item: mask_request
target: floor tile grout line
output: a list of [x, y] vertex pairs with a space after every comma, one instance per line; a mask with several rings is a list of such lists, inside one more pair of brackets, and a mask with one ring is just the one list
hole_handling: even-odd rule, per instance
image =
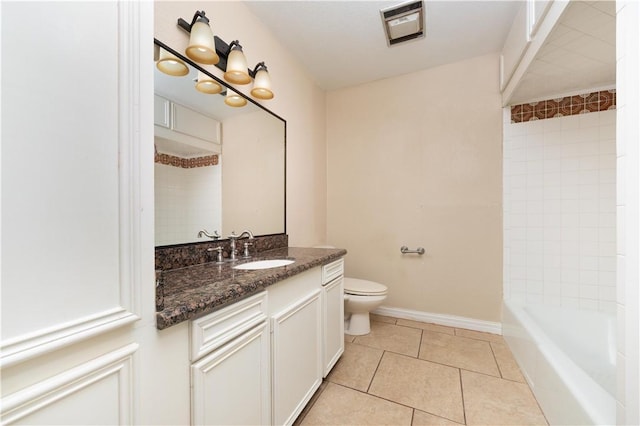
[[367, 392], [363, 392], [363, 391], [358, 389], [352, 388], [343, 384], [342, 384], [331, 382], [332, 384], [361, 393], [362, 394], [376, 398], [385, 401], [401, 406], [412, 409], [416, 408], [411, 406], [389, 399], [385, 398], [381, 396]]
[[467, 423], [467, 416], [465, 403], [464, 396], [464, 390], [462, 378], [462, 369], [458, 368], [459, 380], [460, 381], [461, 399], [463, 411], [463, 417], [465, 426]]
[[[385, 353], [395, 354], [396, 355], [403, 356], [420, 361], [426, 362], [450, 368], [467, 371], [474, 373], [481, 374], [486, 376], [505, 380], [516, 383], [523, 383], [514, 380], [504, 379], [499, 376], [495, 376], [487, 373], [447, 364], [440, 362], [421, 358], [410, 355], [376, 347], [360, 344], [360, 346], [376, 349], [383, 350], [383, 358]], [[374, 377], [378, 369], [381, 362], [382, 356], [378, 363]]]
[[[471, 373], [479, 374], [483, 376], [500, 380], [503, 380], [511, 383], [523, 385], [526, 385], [527, 387], [531, 392], [533, 395], [533, 389], [532, 391], [531, 387], [527, 381], [523, 382], [511, 379], [495, 376], [485, 373], [459, 367], [452, 367], [459, 369], [461, 372], [464, 371]], [[445, 364], [440, 364], [443, 365], [448, 366]], [[534, 393], [534, 397], [535, 399], [535, 395]], [[536, 401], [537, 403], [537, 398]]]
[[[424, 331], [428, 331], [436, 333], [444, 334], [446, 335], [455, 336], [455, 334], [447, 333], [440, 331], [427, 329], [419, 327], [416, 327], [408, 325], [395, 324], [396, 326], [406, 328], [416, 329]], [[432, 324], [430, 323], [424, 323], [427, 324]], [[443, 326], [441, 327], [445, 327], [447, 326]], [[436, 325], [438, 324], [433, 324]]]
[[[357, 344], [357, 345], [369, 348], [381, 350], [392, 353], [400, 355], [404, 355], [410, 357], [412, 357], [418, 359], [420, 359], [415, 356], [409, 354], [398, 352], [374, 346], [366, 345], [367, 344], [357, 343], [353, 342], [352, 344]], [[418, 356], [419, 354], [419, 346], [418, 348]]]
[[[344, 384], [332, 382], [330, 383], [367, 395], [372, 396], [379, 400], [384, 401], [411, 409], [411, 421], [413, 422], [416, 417], [416, 410], [420, 409], [397, 401], [383, 397], [371, 392], [373, 382], [380, 371], [381, 365], [383, 358], [394, 355], [411, 359], [416, 359], [434, 364], [457, 369], [458, 373], [461, 392], [461, 401], [463, 412], [463, 424], [467, 424], [469, 420], [468, 417], [469, 413], [466, 413], [465, 394], [462, 375], [465, 371], [486, 377], [526, 386], [532, 394], [532, 390], [528, 383], [505, 378], [498, 362], [495, 343], [502, 343], [485, 340], [469, 338], [476, 341], [483, 341], [488, 343], [497, 369], [498, 375], [494, 375], [487, 373], [460, 367], [453, 366], [425, 359], [420, 359], [420, 348], [427, 337], [424, 332], [429, 330], [421, 329], [419, 342], [418, 357], [410, 354], [400, 353], [369, 345], [360, 343], [352, 343], [360, 346], [377, 350], [383, 352], [379, 358], [366, 390], [356, 389]], [[459, 425], [458, 421], [446, 418], [429, 412], [430, 411], [420, 410], [431, 415], [439, 417], [453, 422]], [[538, 402], [534, 395], [539, 412], [542, 412]], [[548, 421], [545, 415], [544, 420], [548, 426]], [[399, 327], [404, 327], [406, 326], [395, 324]], [[467, 338], [467, 337], [458, 335], [457, 337]]]
[[[358, 389], [352, 388], [349, 386], [342, 384], [331, 382], [340, 386], [360, 392], [392, 403], [411, 408], [415, 411], [415, 410], [419, 408], [414, 407], [389, 399], [383, 397], [369, 392], [374, 379], [378, 371], [383, 358], [387, 352], [397, 355], [402, 356], [413, 358], [409, 356], [404, 354], [398, 354], [394, 352], [384, 350], [382, 355], [380, 359], [366, 391], [364, 392]], [[457, 424], [461, 424], [454, 420], [427, 411], [423, 411], [434, 416], [448, 420], [453, 422]], [[413, 415], [412, 417], [412, 424], [413, 422]], [[464, 410], [464, 404], [463, 406], [463, 412]]]
[[[383, 350], [383, 353], [380, 359], [366, 391], [349, 386], [343, 383], [332, 382], [329, 378], [324, 379], [326, 382], [348, 389], [385, 401], [398, 405], [409, 408], [413, 410], [419, 410], [436, 417], [444, 419], [460, 425], [464, 425], [467, 423], [460, 423], [455, 420], [424, 410], [390, 399], [381, 396], [370, 392], [371, 385], [377, 373], [385, 353], [388, 353], [413, 359], [417, 359], [405, 354], [401, 354], [389, 351]], [[320, 396], [318, 394], [318, 398], [314, 398], [313, 404], [315, 405]], [[447, 366], [447, 367], [454, 368], [460, 371], [459, 368]], [[463, 416], [464, 414], [464, 403], [463, 405]], [[321, 392], [325, 392], [323, 388]], [[494, 375], [489, 377], [495, 377]]]
[[500, 378], [505, 379], [502, 371], [500, 367], [500, 363], [498, 361], [492, 344], [491, 343], [493, 342], [489, 342], [489, 346], [496, 365], [499, 373], [500, 374]]
[[438, 417], [452, 422], [456, 424], [462, 425], [467, 423], [460, 423], [455, 420], [424, 410], [420, 410], [421, 409], [406, 404], [371, 393], [367, 392], [363, 392], [357, 389], [354, 389], [344, 385], [336, 384], [338, 385], [364, 394], [375, 398], [395, 404], [401, 406], [409, 408], [413, 410], [419, 410], [436, 417]]
[[[436, 361], [421, 358], [417, 358], [418, 360], [435, 364], [442, 366], [471, 372], [481, 374], [486, 376], [501, 379], [503, 378], [499, 376], [496, 376], [486, 373], [466, 368], [453, 365], [451, 365]], [[522, 383], [513, 380], [505, 379], [503, 380], [507, 380], [518, 383]], [[397, 354], [400, 355], [408, 356], [410, 355], [402, 354]], [[391, 352], [394, 353], [396, 352]]]
[[457, 425], [466, 425], [466, 420], [465, 423], [459, 423], [458, 421], [445, 417], [442, 416], [428, 411], [422, 410], [418, 408], [414, 408], [414, 411], [418, 410], [435, 417], [446, 420], [453, 423]]
[[374, 372], [373, 375], [372, 375], [366, 390], [365, 393], [369, 394], [369, 391], [373, 382], [374, 379], [377, 373], [383, 358], [386, 352], [386, 350], [383, 350], [383, 352], [379, 359]]

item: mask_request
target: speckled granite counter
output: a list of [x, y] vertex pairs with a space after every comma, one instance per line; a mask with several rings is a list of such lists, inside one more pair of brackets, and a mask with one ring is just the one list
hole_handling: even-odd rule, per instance
[[[253, 258], [232, 263], [217, 264], [213, 262], [165, 271], [163, 272], [164, 286], [164, 309], [156, 313], [156, 324], [158, 329], [165, 329], [181, 322], [207, 314], [263, 290], [271, 285], [312, 268], [329, 263], [347, 254], [345, 249], [331, 249], [286, 247], [262, 252]], [[267, 269], [250, 271], [232, 269], [236, 264], [265, 259], [284, 259], [284, 258], [296, 260], [292, 265]]]

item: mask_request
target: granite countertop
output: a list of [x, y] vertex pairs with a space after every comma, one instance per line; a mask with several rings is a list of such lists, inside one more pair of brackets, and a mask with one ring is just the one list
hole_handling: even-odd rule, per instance
[[[158, 329], [165, 329], [184, 321], [202, 316], [261, 291], [271, 285], [312, 268], [329, 263], [347, 254], [345, 249], [300, 248], [292, 247], [285, 247], [262, 252], [247, 260], [241, 259], [235, 263], [227, 262], [219, 265], [214, 262], [163, 271], [164, 287], [164, 309], [156, 313], [156, 325]], [[286, 266], [259, 270], [236, 270], [231, 267], [238, 264], [265, 259], [294, 259], [295, 263]]]

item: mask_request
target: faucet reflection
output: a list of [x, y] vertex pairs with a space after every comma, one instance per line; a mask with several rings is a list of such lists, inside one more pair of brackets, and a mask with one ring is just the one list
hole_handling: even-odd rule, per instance
[[214, 240], [217, 240], [221, 238], [222, 237], [218, 234], [217, 230], [214, 230], [213, 234], [207, 233], [209, 232], [205, 229], [203, 229], [199, 231], [197, 235], [198, 238], [203, 238], [201, 237], [205, 236]]

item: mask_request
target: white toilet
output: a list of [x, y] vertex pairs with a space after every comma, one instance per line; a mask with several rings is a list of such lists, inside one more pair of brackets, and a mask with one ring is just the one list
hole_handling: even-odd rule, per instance
[[[376, 282], [354, 278], [344, 277], [344, 298], [345, 334], [354, 335], [364, 335], [370, 333], [370, 322], [369, 313], [378, 307], [386, 299], [388, 288], [384, 285]], [[333, 249], [336, 247], [329, 245], [318, 245], [314, 248], [324, 248]]]
[[345, 334], [354, 335], [364, 335], [370, 333], [370, 324], [369, 313], [380, 305], [386, 299], [388, 288], [384, 285], [376, 282], [353, 278], [344, 277], [344, 282], [345, 304], [344, 308], [345, 316]]

